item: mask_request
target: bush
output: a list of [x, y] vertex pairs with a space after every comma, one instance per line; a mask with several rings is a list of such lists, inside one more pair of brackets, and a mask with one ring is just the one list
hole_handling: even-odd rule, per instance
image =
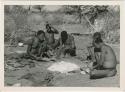
[[12, 32], [16, 30], [16, 25], [14, 19], [9, 16], [10, 15], [5, 15], [4, 18], [5, 16], [4, 21], [4, 41], [7, 42], [10, 40], [11, 34]]
[[[25, 39], [29, 36], [31, 37], [32, 31], [36, 31], [35, 32], [41, 29], [44, 30], [45, 30], [45, 22], [47, 21], [53, 25], [58, 26], [55, 28], [57, 28], [60, 30], [65, 30], [65, 29], [72, 32], [72, 29], [77, 32], [81, 32], [85, 33], [86, 32], [90, 33], [91, 30], [93, 30], [92, 28], [86, 19], [84, 19], [84, 15], [81, 22], [82, 23], [82, 27], [81, 28], [81, 24], [78, 23], [77, 17], [75, 14], [71, 14], [69, 15], [64, 12], [61, 13], [55, 12], [35, 12], [36, 13], [30, 12], [26, 9], [21, 8], [21, 6], [13, 6], [13, 9], [12, 7], [10, 11], [8, 6], [5, 6], [5, 32], [4, 34], [5, 38], [5, 42], [10, 42], [11, 39], [13, 39], [13, 43], [20, 41], [24, 41], [22, 40]], [[96, 29], [103, 33], [104, 39], [107, 41], [105, 42], [114, 43], [119, 43], [120, 41], [120, 30], [119, 32], [120, 26], [120, 11], [119, 9], [115, 10], [111, 8], [110, 8], [108, 12], [103, 13], [99, 14], [94, 25]], [[67, 26], [71, 24], [72, 24], [72, 28]], [[61, 28], [58, 28], [59, 26]], [[15, 33], [16, 31], [16, 35]], [[16, 37], [16, 41], [15, 39]]]
[[57, 14], [51, 13], [53, 14], [50, 13], [45, 16], [45, 21], [47, 21], [52, 24], [55, 25], [59, 25], [63, 24], [63, 14]]
[[96, 26], [97, 26], [98, 30], [102, 32], [100, 33], [103, 33], [104, 40], [109, 43], [119, 43], [120, 41], [120, 15], [119, 11], [113, 11], [113, 15], [109, 12], [103, 15], [101, 15], [97, 18], [97, 22], [98, 22]]

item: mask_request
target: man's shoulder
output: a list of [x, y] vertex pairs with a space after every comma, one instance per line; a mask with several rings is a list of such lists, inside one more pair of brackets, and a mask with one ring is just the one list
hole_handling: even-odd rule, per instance
[[112, 50], [112, 48], [108, 45], [104, 44], [101, 49], [102, 52], [108, 52]]
[[110, 46], [106, 44], [103, 45], [104, 49], [111, 49], [111, 46]]
[[113, 51], [113, 49], [110, 45], [106, 45], [107, 49], [107, 50], [112, 51]]
[[36, 37], [32, 37], [32, 38], [28, 40], [28, 44], [33, 44], [34, 42], [38, 42], [38, 38]]

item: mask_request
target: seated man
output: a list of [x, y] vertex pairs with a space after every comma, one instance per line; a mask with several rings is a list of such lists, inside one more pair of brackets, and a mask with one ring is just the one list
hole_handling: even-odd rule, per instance
[[61, 36], [58, 41], [58, 47], [59, 45], [57, 52], [57, 57], [60, 57], [61, 55], [65, 56], [66, 54], [72, 56], [76, 56], [76, 49], [75, 44], [74, 37], [69, 34], [65, 31], [62, 31], [61, 34]]
[[[99, 57], [100, 59], [101, 48], [98, 48], [93, 46], [89, 46], [88, 49], [90, 55], [86, 58], [89, 60], [92, 60], [93, 61], [93, 65], [96, 65], [98, 63], [96, 61]], [[94, 32], [93, 38], [93, 42], [96, 40], [94, 39], [98, 39], [96, 38], [101, 39], [102, 39], [101, 34], [102, 33], [97, 32], [95, 34]], [[92, 44], [93, 44], [93, 43], [92, 43]]]
[[55, 49], [55, 46], [57, 42], [58, 41], [54, 38], [54, 34], [57, 34], [58, 32], [56, 29], [49, 24], [47, 22], [46, 27], [45, 37], [46, 39], [47, 45], [49, 49], [50, 55], [54, 53], [51, 52]]
[[116, 61], [116, 57], [114, 52], [112, 48], [109, 46], [103, 43], [102, 39], [98, 38], [94, 40], [94, 47], [99, 48], [101, 49], [100, 58], [97, 59], [97, 64], [94, 66], [93, 67], [92, 71], [90, 73], [90, 79], [97, 79], [106, 77], [110, 77], [115, 76], [117, 71], [116, 68], [117, 62]]
[[45, 53], [46, 51], [47, 53], [47, 45], [45, 39], [45, 35], [44, 31], [40, 30], [36, 33], [38, 34], [30, 40], [28, 44], [27, 53], [29, 58], [30, 57], [32, 59], [38, 60], [41, 59], [41, 55], [42, 57]]

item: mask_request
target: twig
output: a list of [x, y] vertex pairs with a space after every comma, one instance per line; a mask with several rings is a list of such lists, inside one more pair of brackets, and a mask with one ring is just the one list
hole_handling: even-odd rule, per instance
[[96, 30], [94, 26], [94, 24], [93, 26], [86, 15], [85, 16], [84, 14], [85, 18], [91, 27], [95, 30]]

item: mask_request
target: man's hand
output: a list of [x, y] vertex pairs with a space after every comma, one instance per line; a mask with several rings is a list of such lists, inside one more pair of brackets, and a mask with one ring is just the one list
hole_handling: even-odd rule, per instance
[[36, 60], [40, 61], [41, 59], [42, 61], [42, 57], [36, 57]]

